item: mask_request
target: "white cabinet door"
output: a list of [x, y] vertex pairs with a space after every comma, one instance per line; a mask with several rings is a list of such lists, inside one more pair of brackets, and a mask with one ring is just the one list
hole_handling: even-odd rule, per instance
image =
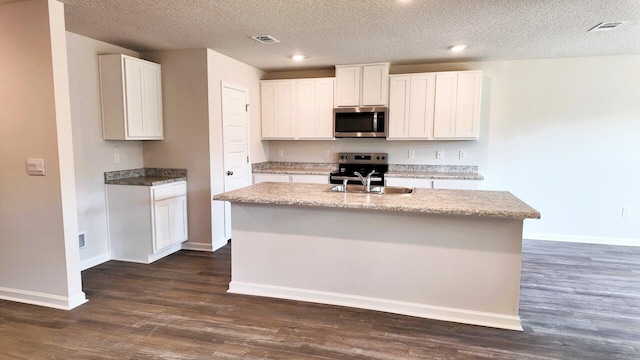
[[478, 138], [479, 134], [480, 100], [482, 73], [479, 71], [466, 71], [458, 73], [457, 96], [456, 119], [456, 127], [455, 134], [456, 138]]
[[302, 79], [298, 81], [298, 139], [333, 139], [333, 98], [334, 83], [333, 78], [321, 78], [319, 79]]
[[158, 64], [124, 55], [102, 55], [99, 56], [103, 126], [103, 136], [105, 140], [159, 140], [163, 138], [163, 122], [161, 84], [161, 68]]
[[411, 78], [408, 126], [409, 130], [408, 137], [412, 139], [432, 139], [433, 135], [434, 120], [435, 86], [435, 75], [431, 74], [412, 75]]
[[434, 138], [450, 138], [455, 137], [456, 102], [457, 86], [457, 73], [444, 73], [436, 74], [435, 106], [434, 115]]
[[361, 74], [362, 68], [360, 65], [352, 65], [348, 66], [336, 66], [336, 71], [335, 106], [338, 107], [355, 107], [360, 105]]
[[325, 184], [329, 184], [329, 176], [325, 175], [291, 175], [291, 182], [296, 183], [304, 183]]
[[317, 139], [334, 139], [334, 118], [333, 114], [334, 104], [334, 84], [335, 82], [333, 78], [316, 79], [316, 89], [315, 128], [316, 130], [314, 138]]
[[275, 80], [261, 82], [262, 137], [268, 139], [295, 139], [297, 131], [298, 108], [297, 101], [297, 80]]
[[385, 186], [397, 186], [417, 188], [432, 188], [432, 179], [410, 178], [385, 178]]
[[154, 219], [153, 253], [157, 252], [187, 239], [186, 196], [177, 197], [154, 202], [153, 209]]
[[335, 107], [380, 106], [386, 106], [388, 102], [388, 83], [389, 63], [378, 63], [374, 64], [340, 65], [336, 67]]
[[258, 173], [253, 175], [254, 184], [258, 184], [264, 182], [290, 182], [290, 175], [286, 174], [278, 174], [262, 173]]
[[293, 138], [296, 136], [297, 114], [297, 83], [294, 81], [278, 81], [276, 85], [277, 89], [276, 104], [278, 138]]
[[389, 82], [390, 82], [389, 99], [389, 120], [388, 139], [408, 139], [409, 135], [409, 111], [410, 89], [411, 76], [391, 76]]
[[261, 117], [262, 129], [261, 133], [263, 138], [276, 138], [278, 134], [277, 129], [277, 125], [276, 118], [277, 120], [276, 107], [276, 81], [265, 81], [261, 83]]
[[477, 139], [479, 135], [480, 102], [481, 94], [481, 79], [482, 75], [481, 71], [463, 71], [459, 72], [441, 73], [436, 75], [435, 113], [434, 126], [434, 138], [439, 139]]
[[363, 65], [362, 72], [362, 87], [361, 94], [362, 92], [361, 106], [386, 106], [388, 99], [387, 92], [388, 94], [388, 83], [389, 63], [383, 64], [371, 64]]
[[453, 189], [472, 190], [476, 190], [480, 188], [480, 180], [433, 180], [433, 189]]

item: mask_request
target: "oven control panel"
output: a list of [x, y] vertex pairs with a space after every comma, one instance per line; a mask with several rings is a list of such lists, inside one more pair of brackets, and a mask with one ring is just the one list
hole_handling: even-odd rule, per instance
[[387, 164], [388, 153], [339, 153], [338, 155], [339, 163], [342, 164]]

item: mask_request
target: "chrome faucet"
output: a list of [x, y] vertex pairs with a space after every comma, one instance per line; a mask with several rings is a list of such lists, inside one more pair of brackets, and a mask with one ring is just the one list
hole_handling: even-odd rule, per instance
[[345, 193], [347, 192], [347, 188], [348, 182], [349, 181], [346, 177], [344, 180], [343, 178], [343, 189], [342, 189]]
[[362, 175], [357, 171], [354, 172], [354, 175], [358, 176], [358, 177], [362, 183], [364, 188], [364, 192], [369, 193], [371, 188], [371, 175], [374, 174], [375, 170], [374, 170], [369, 173], [366, 177]]

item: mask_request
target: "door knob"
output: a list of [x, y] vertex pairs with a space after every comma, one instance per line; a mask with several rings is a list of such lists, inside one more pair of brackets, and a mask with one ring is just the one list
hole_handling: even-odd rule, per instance
[[233, 175], [233, 171], [227, 171], [226, 175], [227, 173], [227, 176], [232, 176]]

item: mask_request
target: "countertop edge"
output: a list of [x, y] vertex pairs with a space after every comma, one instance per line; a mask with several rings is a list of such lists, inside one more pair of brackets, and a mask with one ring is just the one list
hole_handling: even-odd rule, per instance
[[[310, 184], [298, 184], [298, 190], [316, 194], [307, 199], [304, 194], [296, 193], [296, 187], [287, 183], [286, 188], [279, 183], [264, 183], [233, 191], [214, 195], [213, 200], [244, 204], [279, 205], [324, 208], [335, 208], [393, 212], [417, 213], [448, 216], [470, 216], [474, 217], [521, 220], [528, 219], [540, 219], [540, 213], [507, 191], [457, 190], [449, 190], [429, 189], [431, 196], [442, 199], [451, 196], [458, 197], [457, 201], [472, 202], [478, 198], [485, 202], [493, 197], [498, 201], [505, 201], [506, 206], [496, 207], [491, 205], [487, 207], [457, 206], [455, 201], [451, 204], [438, 204], [434, 206], [427, 203], [423, 205], [416, 205], [415, 201], [421, 202], [425, 201], [424, 195], [411, 201], [403, 195], [368, 195], [364, 196], [384, 196], [379, 198], [364, 201], [355, 194], [350, 195], [355, 197], [350, 199], [338, 197], [333, 193], [327, 192], [325, 196], [318, 198], [319, 193], [315, 190], [326, 192], [321, 186]], [[293, 196], [278, 195], [273, 194], [284, 194], [293, 188]], [[378, 201], [388, 196], [388, 203]], [[401, 196], [408, 201], [401, 201], [395, 196]]]
[[126, 178], [113, 180], [105, 180], [105, 185], [117, 185], [140, 186], [154, 186], [183, 181], [187, 181], [187, 177], [166, 178], [162, 178], [152, 177], [153, 178], [145, 177], [134, 177], [130, 178]]

